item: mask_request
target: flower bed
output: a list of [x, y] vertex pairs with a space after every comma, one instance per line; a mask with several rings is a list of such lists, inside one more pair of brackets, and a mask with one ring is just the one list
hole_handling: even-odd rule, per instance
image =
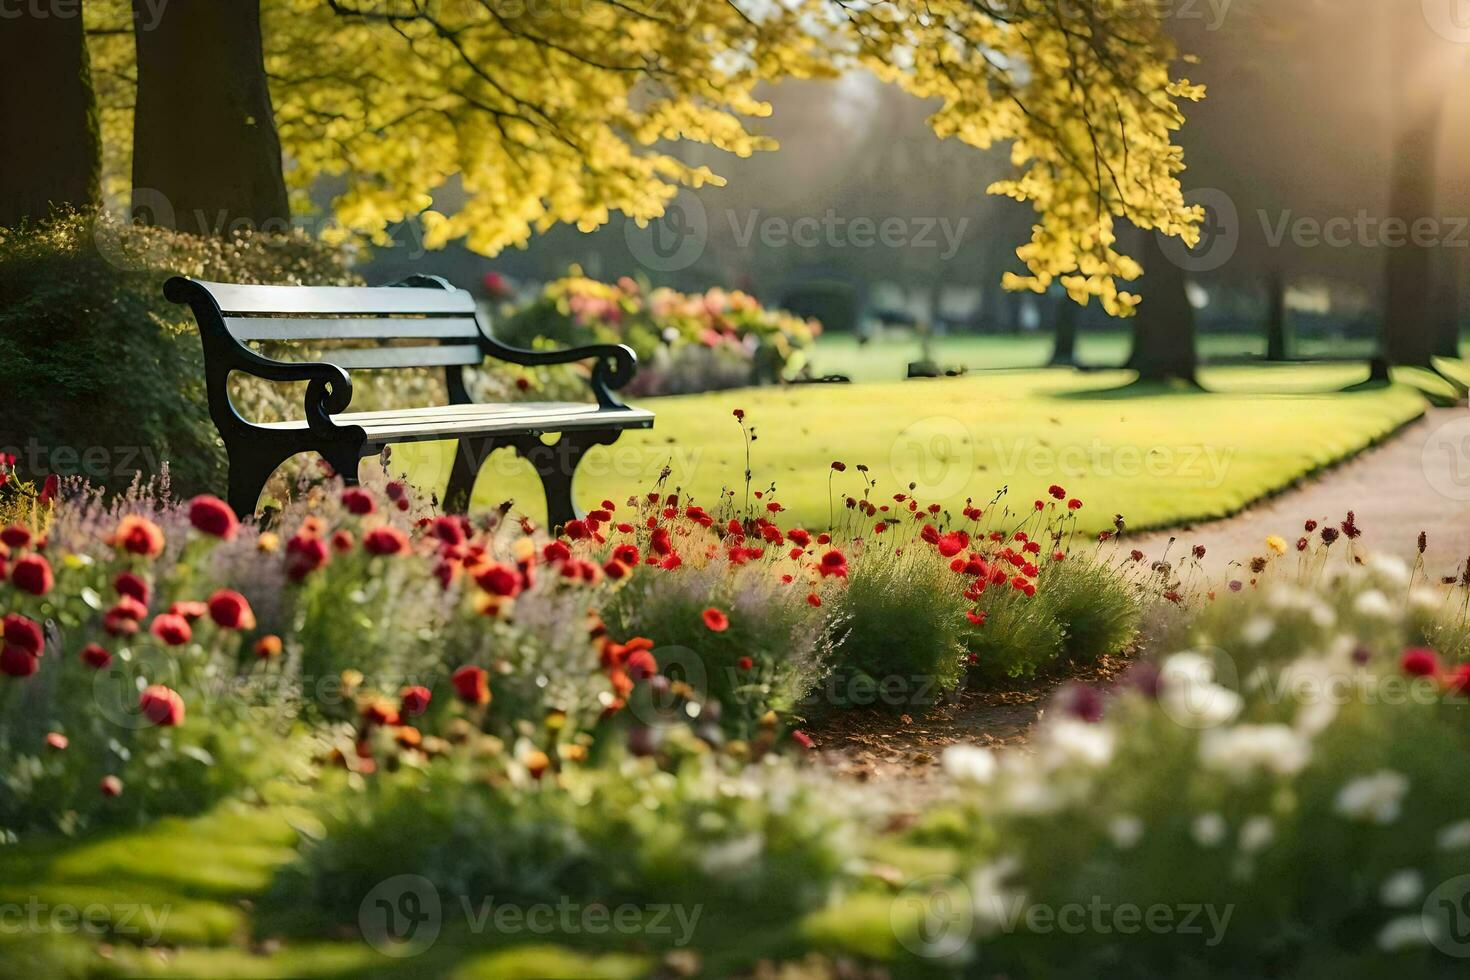
[[[792, 527], [773, 488], [734, 490], [707, 508], [663, 487], [600, 507], [552, 538], [506, 513], [444, 518], [404, 484], [318, 485], [289, 505], [270, 532], [242, 525], [212, 496], [177, 504], [143, 493], [109, 501], [67, 485], [26, 498], [0, 537], [4, 642], [0, 671], [0, 833], [22, 846], [0, 856], [0, 904], [79, 863], [26, 864], [65, 835], [100, 842], [99, 830], [246, 801], [252, 812], [289, 812], [293, 847], [256, 848], [247, 917], [226, 929], [186, 918], [141, 946], [244, 942], [286, 949], [359, 933], [357, 971], [414, 955], [433, 973], [497, 949], [493, 976], [523, 956], [557, 973], [544, 942], [629, 954], [633, 972], [739, 973], [790, 960], [819, 976], [857, 960], [890, 971], [1054, 976], [1311, 975], [1325, 965], [1366, 974], [1452, 975], [1461, 954], [1454, 914], [1470, 889], [1470, 792], [1463, 777], [1470, 647], [1462, 595], [1412, 569], [1362, 553], [1354, 520], [1313, 525], [1298, 544], [1271, 538], [1239, 579], [1216, 585], [1200, 578], [1197, 552], [1148, 560], [1113, 533], [1085, 543], [1072, 533], [1082, 503], [1061, 487], [1012, 510], [1001, 497], [953, 516], [900, 493], [882, 495], [859, 467], [862, 490], [834, 500], [831, 529]], [[904, 692], [880, 703], [916, 717], [960, 686], [1065, 669], [1140, 642], [1140, 663], [1116, 690], [1063, 686], [1021, 752], [951, 747], [936, 795], [914, 814], [902, 796], [838, 781], [813, 762], [806, 719], [847, 709], [865, 687]], [[432, 936], [383, 931], [364, 910], [404, 875], [449, 910], [492, 900], [522, 908], [673, 909], [680, 928], [588, 936], [584, 918], [509, 946], [442, 911]], [[70, 964], [45, 927], [22, 930], [17, 963]], [[191, 968], [233, 973], [240, 964], [196, 951]], [[174, 873], [155, 870], [140, 895]]]
[[691, 393], [770, 383], [798, 376], [806, 365], [810, 347], [822, 329], [819, 323], [765, 307], [746, 293], [713, 288], [701, 295], [682, 294], [666, 287], [650, 290], [625, 276], [611, 285], [576, 274], [547, 284], [537, 298], [496, 321], [496, 333], [505, 341], [520, 345], [577, 346], [594, 343], [625, 343], [634, 349], [640, 360], [639, 372], [627, 391], [634, 396]]

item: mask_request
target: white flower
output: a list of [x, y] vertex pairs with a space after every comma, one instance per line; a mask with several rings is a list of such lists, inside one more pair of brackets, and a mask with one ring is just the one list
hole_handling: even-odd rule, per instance
[[1310, 742], [1287, 726], [1278, 724], [1244, 725], [1208, 731], [1201, 737], [1199, 749], [1201, 763], [1205, 768], [1225, 773], [1238, 781], [1247, 780], [1260, 769], [1282, 776], [1294, 775], [1303, 769], [1311, 758], [1312, 750]]
[[1214, 847], [1219, 845], [1224, 839], [1227, 829], [1226, 821], [1220, 813], [1211, 812], [1196, 817], [1192, 824], [1191, 831], [1193, 837], [1198, 844], [1203, 847]]
[[1074, 762], [1094, 767], [1101, 767], [1112, 759], [1116, 739], [1112, 730], [1103, 725], [1085, 722], [1075, 718], [1061, 718], [1046, 727], [1040, 740], [1040, 749], [1044, 761], [1050, 769]]
[[1406, 563], [1397, 556], [1379, 552], [1375, 552], [1368, 557], [1365, 566], [1370, 572], [1375, 574], [1389, 585], [1396, 588], [1400, 588], [1408, 584], [1410, 577], [1410, 572]]
[[1144, 823], [1137, 817], [1126, 813], [1113, 818], [1108, 827], [1108, 832], [1115, 846], [1121, 850], [1131, 849], [1141, 838], [1144, 831]]
[[1419, 612], [1430, 613], [1437, 613], [1443, 608], [1445, 599], [1442, 594], [1431, 588], [1420, 586], [1413, 590], [1409, 599], [1409, 604]]
[[1240, 634], [1242, 641], [1251, 646], [1259, 646], [1267, 640], [1275, 630], [1276, 625], [1274, 621], [1264, 616], [1257, 615], [1248, 620], [1241, 628]]
[[1275, 826], [1271, 818], [1263, 815], [1256, 815], [1247, 819], [1242, 826], [1239, 835], [1240, 847], [1242, 851], [1252, 854], [1259, 852], [1269, 845], [1275, 839]]
[[1392, 907], [1408, 907], [1419, 901], [1423, 894], [1423, 878], [1419, 871], [1411, 868], [1395, 872], [1385, 879], [1380, 888], [1379, 896], [1381, 904]]
[[1357, 614], [1366, 618], [1390, 620], [1394, 618], [1396, 611], [1388, 598], [1380, 591], [1373, 589], [1361, 593], [1354, 602], [1354, 609]]
[[1447, 826], [1441, 829], [1437, 836], [1437, 847], [1442, 850], [1455, 850], [1470, 847], [1470, 820], [1465, 820]]
[[990, 783], [998, 767], [992, 750], [973, 745], [951, 745], [944, 750], [941, 757], [942, 768], [954, 781], [978, 784]]
[[1338, 814], [1351, 819], [1387, 824], [1396, 820], [1400, 814], [1402, 799], [1409, 789], [1409, 780], [1403, 774], [1388, 770], [1382, 770], [1373, 774], [1356, 778], [1343, 786], [1336, 797], [1335, 809]]
[[701, 868], [706, 874], [716, 878], [738, 878], [748, 873], [764, 849], [764, 840], [761, 834], [750, 834], [718, 843], [705, 849], [698, 859]]
[[1390, 953], [1425, 945], [1436, 941], [1440, 927], [1440, 922], [1421, 915], [1419, 916], [1402, 916], [1389, 921], [1380, 931], [1376, 941], [1380, 950]]
[[1239, 694], [1215, 683], [1215, 667], [1211, 660], [1199, 653], [1183, 652], [1172, 656], [1162, 664], [1160, 679], [1161, 683], [1160, 704], [1166, 714], [1177, 723], [1188, 728], [1201, 729], [1214, 727], [1231, 721], [1242, 709], [1243, 703]]
[[1024, 910], [1026, 897], [1024, 891], [1006, 889], [1004, 881], [1020, 869], [1020, 861], [1011, 855], [975, 869], [968, 882], [977, 924], [983, 933], [991, 932], [997, 927], [1014, 925], [1018, 913]]

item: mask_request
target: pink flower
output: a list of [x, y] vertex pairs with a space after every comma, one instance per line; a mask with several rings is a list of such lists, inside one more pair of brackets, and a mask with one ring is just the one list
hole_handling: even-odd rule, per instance
[[140, 694], [139, 705], [145, 717], [156, 725], [167, 727], [175, 727], [184, 723], [185, 717], [185, 707], [182, 697], [175, 691], [163, 685], [151, 685]]
[[247, 630], [253, 629], [257, 623], [249, 602], [240, 593], [230, 590], [219, 590], [211, 596], [207, 603], [208, 611], [211, 618], [220, 628]]
[[171, 613], [165, 613], [155, 617], [150, 627], [151, 633], [168, 646], [181, 646], [189, 642], [192, 637], [192, 629], [187, 619], [182, 616]]
[[227, 541], [232, 540], [238, 531], [239, 523], [233, 510], [226, 502], [214, 496], [205, 494], [192, 499], [189, 506], [189, 521], [194, 528], [204, 534]]
[[389, 525], [382, 525], [368, 532], [363, 539], [363, 547], [370, 554], [380, 556], [389, 556], [398, 554], [407, 550], [409, 545], [407, 536], [400, 530]]

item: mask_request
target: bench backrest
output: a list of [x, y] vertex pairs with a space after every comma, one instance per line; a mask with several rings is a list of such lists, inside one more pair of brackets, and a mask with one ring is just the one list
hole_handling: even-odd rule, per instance
[[[474, 298], [466, 291], [451, 288], [441, 281], [418, 276], [411, 285], [382, 287], [308, 287], [228, 284], [193, 280], [193, 284], [206, 292], [218, 310], [219, 322], [237, 342], [358, 341], [360, 346], [335, 348], [322, 353], [321, 359], [348, 370], [367, 370], [478, 365], [485, 357]], [[374, 341], [410, 341], [394, 346]]]

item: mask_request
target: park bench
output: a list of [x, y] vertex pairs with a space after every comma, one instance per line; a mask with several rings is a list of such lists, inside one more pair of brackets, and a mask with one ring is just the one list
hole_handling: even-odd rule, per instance
[[[253, 515], [266, 480], [277, 467], [297, 453], [315, 451], [349, 484], [357, 483], [359, 461], [394, 443], [456, 440], [457, 449], [443, 503], [445, 511], [464, 512], [480, 466], [495, 448], [510, 447], [527, 460], [543, 482], [549, 522], [556, 527], [578, 516], [572, 500], [572, 477], [583, 454], [594, 445], [613, 443], [626, 428], [652, 428], [654, 413], [624, 405], [613, 392], [633, 378], [637, 358], [626, 345], [596, 345], [564, 350], [523, 350], [497, 341], [479, 316], [473, 296], [436, 277], [417, 276], [388, 287], [305, 287], [226, 284], [174, 277], [163, 288], [168, 300], [191, 306], [203, 343], [208, 403], [229, 458], [228, 502], [242, 518]], [[555, 402], [475, 403], [468, 390], [464, 370], [481, 365], [487, 357], [526, 367], [593, 360], [589, 382], [596, 403]], [[444, 367], [450, 405], [348, 413], [353, 393], [352, 372]], [[250, 422], [237, 412], [226, 387], [235, 370], [275, 383], [306, 383], [303, 419], [272, 423]], [[315, 361], [286, 361], [265, 356], [249, 346], [250, 342], [354, 342], [358, 346], [323, 349]], [[555, 444], [542, 441], [545, 433], [560, 434]]]

